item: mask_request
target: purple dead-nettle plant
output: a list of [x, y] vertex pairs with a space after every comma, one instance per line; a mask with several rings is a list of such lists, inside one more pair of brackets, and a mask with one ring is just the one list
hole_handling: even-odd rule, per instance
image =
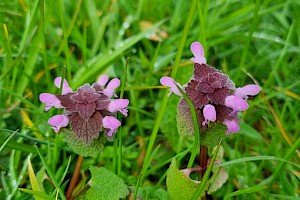
[[51, 117], [47, 122], [51, 125], [55, 132], [59, 132], [60, 129], [66, 127], [70, 124], [73, 131], [79, 139], [81, 139], [85, 144], [89, 144], [99, 136], [100, 132], [103, 132], [108, 138], [112, 138], [118, 128], [121, 124], [119, 120], [116, 117], [116, 112], [119, 111], [125, 116], [127, 116], [127, 107], [129, 103], [129, 99], [112, 99], [112, 96], [116, 98], [115, 89], [119, 87], [120, 83], [119, 79], [115, 78], [110, 81], [107, 75], [102, 75], [93, 85], [85, 84], [78, 88], [76, 92], [70, 88], [68, 82], [60, 77], [57, 77], [54, 82], [56, 87], [60, 88], [62, 82], [62, 95], [58, 94], [54, 95], [49, 93], [42, 93], [39, 97], [41, 102], [46, 104], [45, 110], [47, 111], [53, 107], [58, 108], [63, 108], [64, 110], [62, 114]]
[[[206, 60], [204, 56], [204, 51], [202, 45], [198, 42], [191, 43], [191, 50], [194, 56], [191, 60], [194, 62], [194, 72], [192, 77], [188, 83], [184, 86], [182, 86], [171, 78], [169, 77], [162, 77], [160, 81], [162, 85], [170, 87], [170, 92], [180, 96], [182, 95], [178, 90], [177, 85], [183, 89], [194, 105], [196, 110], [201, 110], [198, 112], [199, 120], [203, 127], [207, 126], [209, 122], [220, 122], [227, 126], [228, 130], [225, 132], [226, 134], [239, 132], [239, 121], [238, 112], [246, 110], [249, 107], [247, 101], [248, 96], [253, 96], [258, 94], [261, 89], [260, 87], [254, 84], [247, 85], [243, 87], [235, 88], [235, 84], [231, 81], [229, 77], [220, 71], [206, 64]], [[178, 110], [184, 109], [188, 106], [186, 101], [182, 98], [178, 105]]]

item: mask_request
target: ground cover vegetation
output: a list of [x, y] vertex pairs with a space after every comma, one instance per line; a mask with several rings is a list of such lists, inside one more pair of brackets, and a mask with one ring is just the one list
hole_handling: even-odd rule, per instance
[[[176, 1], [144, 0], [135, 1], [87, 0], [70, 1], [18, 0], [1, 0], [0, 8], [0, 199], [251, 199], [300, 199], [300, 151], [300, 67], [300, 2], [293, 0], [272, 1], [252, 0], [239, 1], [229, 0], [180, 0]], [[195, 83], [202, 84], [201, 89], [207, 99], [204, 104], [194, 94], [198, 89]], [[226, 91], [220, 93], [215, 91], [226, 86]], [[207, 75], [205, 82], [197, 74]], [[188, 111], [188, 117], [182, 114], [182, 108]], [[204, 48], [199, 50], [199, 45], [195, 41], [199, 41]], [[194, 76], [196, 80], [185, 86]], [[196, 71], [206, 69], [207, 74]], [[212, 84], [211, 80], [223, 80]], [[220, 108], [228, 110], [221, 113]]]

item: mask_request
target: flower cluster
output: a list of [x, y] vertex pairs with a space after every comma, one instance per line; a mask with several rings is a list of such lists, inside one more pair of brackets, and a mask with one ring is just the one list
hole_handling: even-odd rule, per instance
[[[239, 119], [237, 113], [245, 110], [249, 108], [247, 101], [248, 96], [253, 96], [258, 94], [261, 89], [260, 87], [254, 84], [247, 85], [239, 88], [235, 88], [235, 84], [229, 79], [229, 77], [220, 71], [207, 65], [202, 45], [198, 42], [194, 42], [191, 46], [191, 50], [194, 56], [191, 60], [194, 62], [194, 72], [191, 79], [186, 86], [182, 87], [192, 102], [197, 110], [201, 110], [199, 117], [200, 123], [204, 126], [208, 125], [208, 121], [216, 122], [220, 122], [226, 125], [228, 129], [225, 134], [239, 132], [239, 127], [238, 123]], [[169, 77], [162, 77], [160, 81], [162, 85], [170, 87], [170, 91], [177, 95], [181, 96], [181, 94], [178, 90], [177, 86], [181, 87], [179, 84]], [[184, 109], [188, 105], [183, 98], [182, 98], [178, 105], [178, 109]]]
[[115, 78], [110, 81], [107, 75], [102, 75], [93, 85], [85, 84], [77, 89], [76, 93], [70, 88], [68, 82], [60, 77], [57, 77], [54, 82], [55, 86], [60, 88], [62, 84], [62, 95], [55, 95], [48, 93], [42, 93], [39, 97], [40, 101], [46, 104], [45, 110], [47, 111], [53, 107], [58, 108], [64, 108], [63, 114], [53, 116], [47, 121], [51, 125], [55, 132], [59, 132], [60, 128], [65, 127], [70, 123], [73, 131], [79, 139], [83, 140], [86, 144], [90, 144], [92, 140], [98, 138], [100, 131], [104, 132], [110, 139], [121, 124], [119, 120], [115, 118], [117, 110], [127, 117], [127, 107], [130, 101], [126, 99], [110, 99], [114, 96], [117, 97], [114, 90], [120, 86], [120, 79]]

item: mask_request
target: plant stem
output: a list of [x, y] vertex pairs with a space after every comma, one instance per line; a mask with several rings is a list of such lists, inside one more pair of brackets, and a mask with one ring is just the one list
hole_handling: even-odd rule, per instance
[[76, 186], [80, 172], [81, 167], [83, 160], [84, 157], [81, 155], [79, 155], [77, 159], [77, 161], [74, 172], [72, 177], [66, 194], [66, 198], [69, 200], [71, 198], [73, 191]]
[[[206, 171], [207, 167], [208, 150], [207, 146], [205, 145], [200, 145], [200, 148], [199, 163], [201, 171], [200, 169], [199, 174], [199, 181], [202, 181], [202, 179]], [[207, 199], [206, 194], [200, 199], [205, 200]]]
[[199, 180], [201, 181], [203, 176], [205, 173], [207, 166], [208, 150], [207, 146], [205, 145], [200, 145], [200, 150], [199, 163], [201, 169], [203, 169], [199, 171]]

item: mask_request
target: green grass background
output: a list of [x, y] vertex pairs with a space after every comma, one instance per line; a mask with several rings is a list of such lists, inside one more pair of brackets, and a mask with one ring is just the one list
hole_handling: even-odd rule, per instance
[[[192, 0], [163, 1], [159, 0], [105, 0], [101, 1], [93, 0], [48, 1], [40, 0], [0, 0], [0, 170], [0, 199], [29, 199], [33, 197], [17, 189], [31, 187], [27, 171], [27, 159], [31, 160], [34, 170], [43, 182], [47, 193], [55, 191], [45, 168], [34, 146], [35, 144], [48, 166], [54, 173], [55, 178], [64, 188], [72, 175], [77, 157], [66, 145], [61, 135], [55, 134], [47, 123], [48, 118], [55, 114], [56, 110], [46, 113], [38, 99], [39, 94], [43, 92], [58, 93], [53, 84], [54, 78], [64, 74], [73, 89], [87, 82], [92, 83], [104, 72], [111, 77], [124, 77], [123, 68], [127, 65], [124, 98], [130, 99], [129, 116], [123, 119], [122, 133], [117, 139], [122, 142], [122, 149], [109, 142], [99, 156], [84, 158], [78, 191], [88, 182], [90, 176], [88, 169], [90, 165], [103, 166], [116, 172], [132, 188], [136, 187], [141, 169], [144, 173], [139, 185], [143, 199], [166, 199], [165, 175], [171, 159], [191, 146], [189, 139], [178, 136], [176, 125], [176, 106], [179, 98], [173, 95], [166, 99], [166, 89], [160, 87], [159, 80], [162, 76], [171, 74], [180, 84], [185, 84], [191, 76], [193, 67], [190, 61], [192, 54], [188, 48], [193, 41], [199, 41], [203, 44], [208, 64], [224, 71], [239, 87], [254, 82], [262, 87], [262, 93], [249, 101], [250, 107], [241, 117], [243, 121], [240, 132], [231, 135], [222, 142], [225, 151], [224, 166], [229, 174], [229, 179], [219, 191], [213, 194], [213, 198], [220, 199], [225, 197], [241, 199], [297, 199], [300, 195], [300, 173], [299, 156], [300, 136], [300, 2], [295, 0], [278, 0], [274, 1], [250, 0], [239, 1], [231, 0], [199, 0], [195, 11], [191, 13]], [[179, 167], [185, 168], [189, 155], [183, 158]], [[116, 149], [123, 151], [116, 161]], [[66, 178], [62, 179], [64, 173], [69, 165]], [[143, 157], [147, 163], [143, 168]], [[187, 27], [189, 18], [191, 25]]]

